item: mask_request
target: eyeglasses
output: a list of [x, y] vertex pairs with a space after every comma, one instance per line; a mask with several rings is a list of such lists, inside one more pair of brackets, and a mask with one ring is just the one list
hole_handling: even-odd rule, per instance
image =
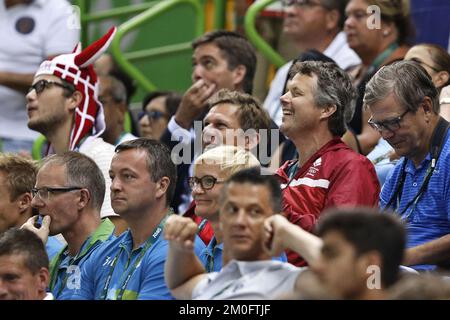
[[141, 120], [144, 116], [148, 116], [150, 118], [148, 119], [157, 120], [163, 117], [168, 119], [168, 115], [167, 114], [157, 110], [152, 110], [150, 111], [140, 111], [138, 114], [138, 120]]
[[219, 180], [216, 178], [210, 175], [206, 175], [201, 178], [193, 177], [189, 178], [188, 182], [191, 189], [194, 189], [196, 185], [200, 184], [203, 190], [209, 190], [213, 188], [216, 183], [222, 183], [225, 181], [223, 180]]
[[436, 72], [438, 72], [440, 71], [436, 68], [427, 63], [426, 63], [421, 60], [417, 58], [411, 58], [410, 61], [413, 61], [423, 66], [427, 66], [428, 67]]
[[63, 193], [84, 189], [81, 187], [43, 187], [41, 188], [32, 188], [32, 190], [31, 190], [33, 198], [37, 196], [42, 200], [48, 200], [49, 198], [50, 193], [59, 193], [57, 192]]
[[322, 6], [322, 7], [324, 6], [320, 3], [309, 0], [281, 0], [282, 5], [286, 7], [289, 6], [296, 6], [304, 8], [311, 8], [317, 6]]
[[381, 133], [383, 130], [387, 130], [391, 132], [393, 132], [399, 129], [400, 128], [400, 124], [403, 118], [410, 110], [411, 109], [409, 109], [399, 116], [392, 119], [390, 119], [382, 121], [377, 122], [372, 120], [372, 118], [371, 117], [368, 121], [369, 125], [376, 130]]
[[66, 84], [47, 80], [44, 79], [40, 80], [35, 83], [29, 88], [28, 93], [35, 89], [37, 95], [41, 93], [46, 89], [52, 86], [53, 85], [66, 89], [72, 92], [76, 91], [75, 90], [72, 86]]

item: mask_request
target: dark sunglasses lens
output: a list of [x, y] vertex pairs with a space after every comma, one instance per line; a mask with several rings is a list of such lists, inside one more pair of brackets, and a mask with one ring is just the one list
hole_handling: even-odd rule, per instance
[[162, 112], [158, 111], [150, 111], [148, 114], [150, 118], [155, 119], [153, 120], [157, 120], [164, 116], [164, 114]]

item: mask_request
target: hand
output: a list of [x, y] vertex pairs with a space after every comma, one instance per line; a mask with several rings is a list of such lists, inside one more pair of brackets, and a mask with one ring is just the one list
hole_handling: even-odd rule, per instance
[[40, 217], [37, 215], [28, 219], [21, 227], [22, 230], [22, 228], [27, 229], [33, 232], [43, 241], [44, 245], [46, 244], [48, 239], [49, 233], [49, 227], [51, 222], [51, 218], [47, 215], [43, 217], [42, 221], [42, 225], [40, 227], [36, 227], [36, 223]]
[[170, 241], [171, 247], [177, 250], [182, 251], [192, 251], [194, 248], [195, 237], [197, 233], [198, 227], [196, 223], [189, 218], [183, 217], [176, 215], [171, 215], [167, 220], [164, 227], [164, 236], [166, 240]]
[[290, 223], [283, 215], [279, 214], [275, 214], [264, 221], [264, 228], [263, 237], [264, 249], [269, 255], [274, 256], [278, 256], [282, 254], [286, 248], [284, 241], [284, 236], [285, 226]]
[[186, 92], [183, 96], [178, 109], [175, 115], [175, 120], [177, 124], [186, 129], [189, 130], [194, 120], [208, 107], [206, 101], [212, 96], [216, 89], [216, 84], [213, 83], [209, 84], [202, 79], [200, 79], [191, 86]]

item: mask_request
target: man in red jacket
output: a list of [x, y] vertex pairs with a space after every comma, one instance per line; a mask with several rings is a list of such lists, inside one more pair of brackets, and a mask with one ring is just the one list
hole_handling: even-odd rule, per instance
[[[319, 62], [297, 63], [289, 75], [288, 90], [281, 98], [283, 116], [280, 130], [293, 141], [299, 154], [299, 158], [285, 163], [276, 173], [280, 177], [283, 194], [283, 211], [289, 221], [308, 231], [312, 231], [323, 210], [332, 207], [377, 206], [380, 187], [373, 165], [367, 158], [352, 151], [340, 138], [346, 130], [346, 125], [353, 115], [355, 91], [348, 76], [336, 64]], [[288, 262], [300, 266], [305, 264], [302, 258], [294, 253], [288, 251]]]

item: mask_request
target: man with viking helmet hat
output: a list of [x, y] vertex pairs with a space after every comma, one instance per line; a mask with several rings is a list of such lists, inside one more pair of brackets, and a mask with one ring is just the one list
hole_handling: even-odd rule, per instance
[[48, 141], [47, 154], [55, 153], [59, 154], [69, 150], [78, 151], [91, 157], [101, 169], [106, 181], [106, 191], [101, 213], [102, 218], [108, 217], [116, 224], [116, 235], [126, 228], [125, 224], [114, 212], [111, 206], [109, 187], [110, 183], [108, 172], [114, 150], [113, 146], [103, 141], [100, 137], [105, 128], [103, 106], [98, 100], [98, 83], [97, 76], [93, 68], [93, 64], [101, 54], [105, 52], [111, 42], [116, 31], [114, 26], [100, 39], [81, 51], [81, 44], [78, 44], [73, 53], [60, 55], [52, 59], [43, 62], [36, 73], [31, 87], [27, 95], [28, 127], [43, 134]]

